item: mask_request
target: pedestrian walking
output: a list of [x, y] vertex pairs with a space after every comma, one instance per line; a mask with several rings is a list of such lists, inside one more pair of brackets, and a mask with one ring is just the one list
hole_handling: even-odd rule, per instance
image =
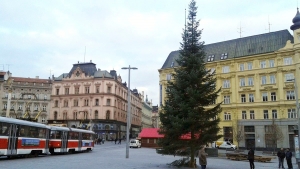
[[118, 139], [116, 137], [115, 140], [115, 145]]
[[250, 169], [254, 169], [255, 168], [254, 163], [254, 151], [251, 147], [250, 150], [248, 152], [248, 158], [250, 165]]
[[291, 153], [288, 147], [287, 150], [286, 154], [285, 154], [288, 167], [288, 169], [293, 169], [292, 162], [292, 151]]
[[206, 155], [207, 157], [207, 153], [205, 151], [205, 147], [203, 147], [199, 150], [198, 154], [199, 160], [199, 164], [201, 165], [201, 169], [206, 169], [207, 162]]
[[284, 163], [285, 153], [283, 148], [280, 148], [282, 149], [278, 151], [277, 154], [279, 162], [279, 167], [277, 168], [281, 169], [280, 168], [284, 169]]
[[120, 137], [118, 144], [121, 144], [121, 140], [122, 140]]

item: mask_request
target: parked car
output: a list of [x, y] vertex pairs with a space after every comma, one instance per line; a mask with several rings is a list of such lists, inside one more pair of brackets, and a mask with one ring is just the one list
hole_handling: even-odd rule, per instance
[[132, 148], [132, 147], [141, 148], [141, 141], [139, 140], [130, 140], [130, 144], [129, 147]]
[[229, 149], [236, 149], [237, 147], [237, 146], [232, 144], [231, 142], [227, 141], [216, 141], [212, 143], [212, 147], [220, 148]]

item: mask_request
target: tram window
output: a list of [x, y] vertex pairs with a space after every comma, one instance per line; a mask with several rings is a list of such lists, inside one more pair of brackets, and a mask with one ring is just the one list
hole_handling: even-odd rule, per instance
[[91, 139], [91, 135], [87, 133], [82, 133], [82, 136], [83, 140], [90, 140]]
[[56, 131], [54, 131], [52, 130], [50, 134], [50, 138], [53, 139], [57, 138], [56, 137]]
[[56, 131], [56, 139], [61, 139], [61, 131]]
[[69, 139], [74, 139], [74, 134], [76, 133], [73, 132], [69, 132]]
[[5, 136], [9, 135], [8, 134], [9, 127], [7, 123], [0, 122], [0, 135]]
[[20, 130], [19, 136], [24, 137], [29, 137], [38, 138], [39, 136], [39, 134], [38, 129], [40, 128], [34, 127], [26, 126], [22, 126], [21, 125]]
[[39, 138], [46, 138], [46, 130], [47, 129], [39, 128], [39, 130], [38, 134]]
[[77, 140], [79, 139], [79, 133], [75, 132], [74, 133], [74, 139]]

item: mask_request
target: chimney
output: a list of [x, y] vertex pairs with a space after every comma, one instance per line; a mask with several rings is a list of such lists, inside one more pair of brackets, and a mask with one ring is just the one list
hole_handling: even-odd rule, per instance
[[39, 79], [39, 76], [36, 76], [36, 79]]
[[92, 60], [89, 61], [92, 63]]

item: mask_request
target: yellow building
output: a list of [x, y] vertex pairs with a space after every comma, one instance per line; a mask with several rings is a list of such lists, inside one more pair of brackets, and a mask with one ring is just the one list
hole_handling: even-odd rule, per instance
[[[298, 10], [291, 27], [294, 32], [293, 37], [288, 30], [284, 30], [257, 35], [236, 39], [205, 45], [205, 50], [207, 54], [206, 61], [206, 65], [207, 69], [215, 70], [217, 79], [217, 88], [223, 87], [216, 102], [223, 102], [222, 107], [222, 113], [218, 114], [221, 120], [219, 126], [221, 129], [219, 134], [225, 136], [220, 140], [231, 140], [240, 147], [244, 147], [269, 148], [273, 145], [268, 138], [270, 126], [273, 121], [279, 126], [283, 134], [282, 140], [278, 140], [276, 144], [277, 148], [284, 147], [294, 148], [294, 130], [297, 125], [296, 96], [294, 84], [294, 79], [297, 80], [297, 86], [299, 86], [300, 79], [295, 78], [299, 76], [300, 58], [300, 15]], [[179, 51], [172, 51], [159, 71], [160, 82], [160, 104], [163, 104], [166, 97], [165, 89], [168, 81], [172, 79], [171, 74], [176, 66], [178, 65], [175, 60], [179, 57]], [[234, 133], [241, 133], [242, 138], [238, 143]]]

